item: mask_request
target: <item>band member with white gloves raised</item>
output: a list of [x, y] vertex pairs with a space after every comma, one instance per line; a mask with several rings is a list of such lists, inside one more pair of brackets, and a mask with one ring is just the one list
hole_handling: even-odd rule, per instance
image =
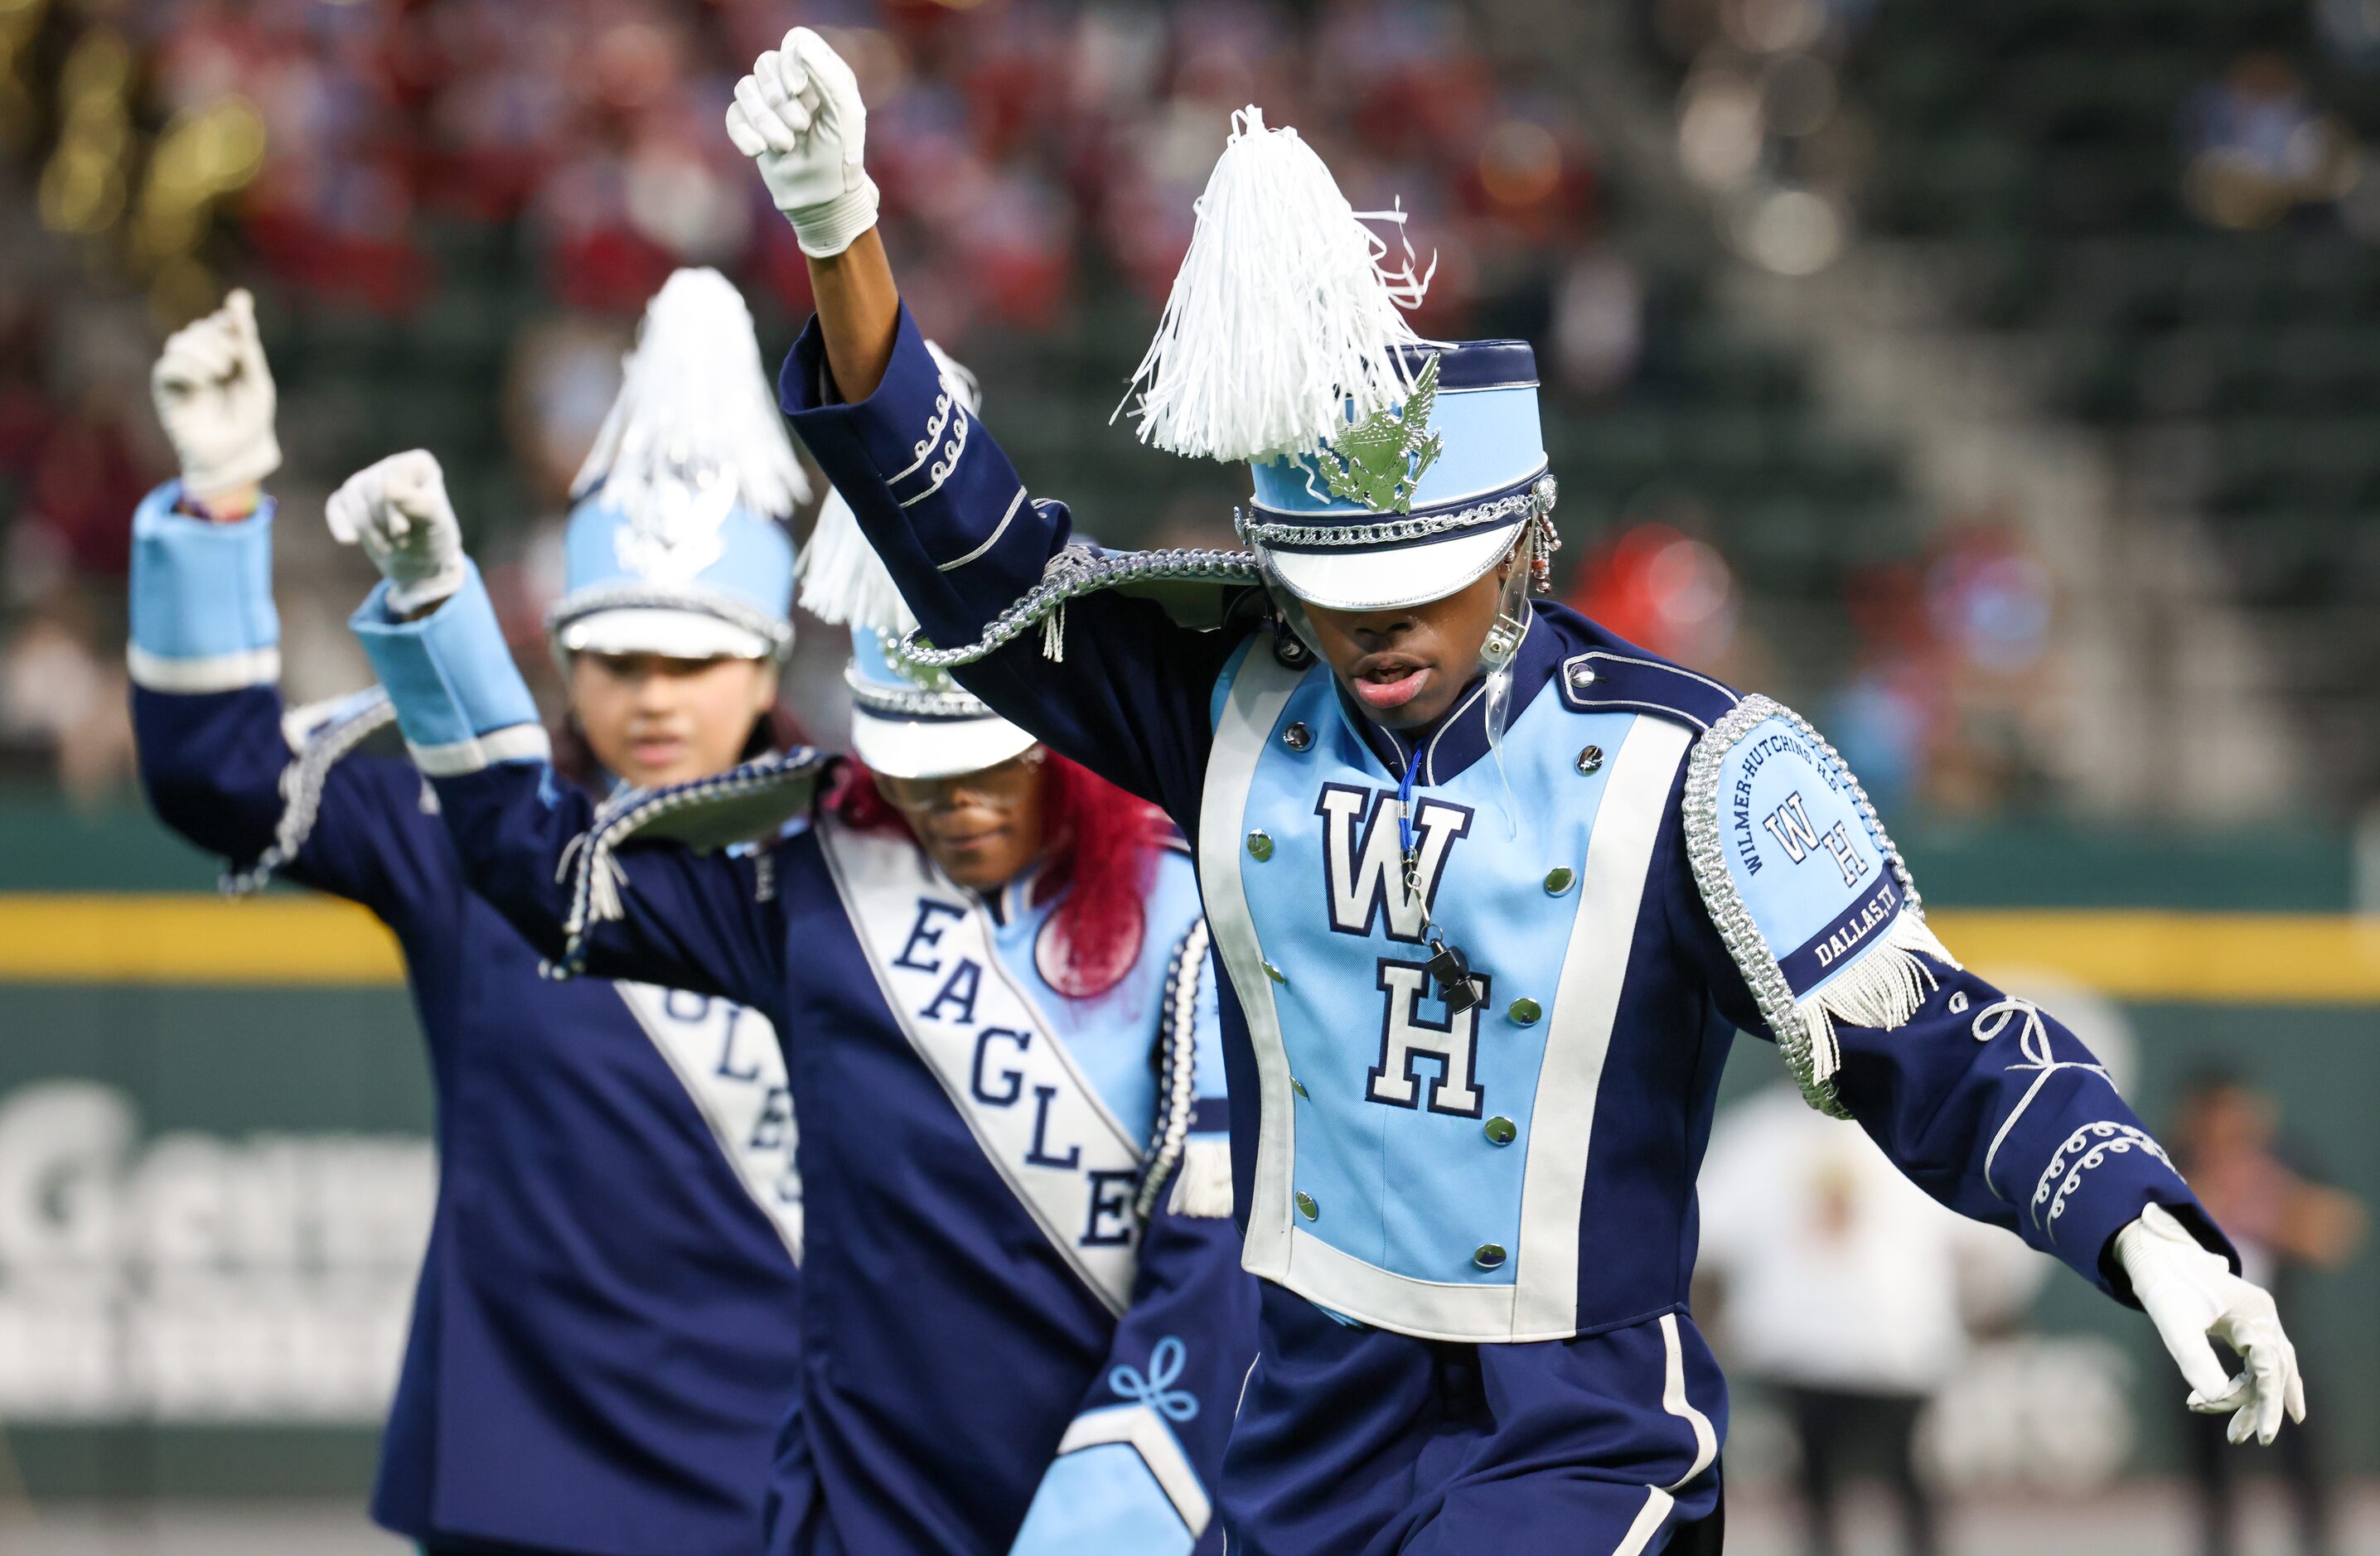
[[[925, 626], [912, 650], [1045, 741], [1164, 808], [1192, 838], [1221, 965], [1238, 1212], [1264, 1293], [1262, 1343], [1226, 1455], [1220, 1505], [1233, 1553], [1716, 1550], [1725, 1392], [1685, 1307], [1695, 1244], [1694, 1186], [1724, 1057], [1738, 1028], [1773, 1037], [1814, 1106], [1860, 1122], [1900, 1169], [1944, 1204], [2013, 1231], [2155, 1320], [2202, 1408], [2265, 1441], [2304, 1406], [2294, 1357], [2265, 1294], [2238, 1278], [2230, 1247], [2082, 1044], [2046, 1014], [1964, 971], [1929, 929], [1902, 861], [1841, 759], [1791, 711], [1671, 665], [1544, 600], [1554, 500], [1525, 342], [1424, 342], [1403, 319], [1427, 278], [1395, 268], [1305, 143], [1245, 111], [1197, 207], [1197, 229], [1139, 380], [1141, 435], [1172, 451], [1250, 463], [1255, 498], [1238, 522], [1251, 551], [1111, 553], [1074, 542], [1064, 505], [1031, 497], [981, 421], [950, 404], [872, 232], [853, 237], [864, 119], [850, 71], [798, 29], [738, 84], [726, 129], [777, 191], [809, 258], [818, 314], [779, 378], [784, 406]], [[2209, 1337], [2246, 1356], [2227, 1379]]]
[[[389, 713], [378, 692], [285, 711], [272, 581], [273, 501], [257, 485], [277, 467], [273, 387], [246, 292], [172, 337], [155, 371], [156, 401], [184, 474], [146, 499], [135, 516], [130, 659], [141, 776], [161, 819], [232, 864], [244, 889], [275, 874], [365, 905], [396, 934], [430, 1053], [441, 1170], [437, 1205], [372, 1503], [374, 1519], [428, 1550], [636, 1556], [758, 1553], [770, 1457], [796, 1389], [801, 1199], [781, 1061], [764, 1018], [727, 1003], [627, 983], [550, 981], [531, 944], [475, 895], [416, 764], [353, 750]], [[597, 504], [573, 518], [572, 590], [558, 641], [573, 690], [569, 736], [602, 772], [643, 784], [709, 773], [768, 745], [778, 647], [787, 635], [793, 553], [776, 522], [806, 491], [771, 406], [741, 298], [715, 274], [684, 273], [647, 324], [647, 342], [693, 324], [715, 378], [740, 365], [747, 425], [761, 435], [727, 463], [753, 627], [733, 627], [687, 595], [646, 598], [639, 612], [580, 613], [622, 569], [591, 570], [620, 522]], [[332, 498], [333, 522], [370, 540], [406, 602], [419, 606], [468, 577], [436, 461], [418, 452], [378, 464]], [[359, 517], [379, 508], [406, 517], [376, 531]], [[547, 735], [532, 723], [516, 737], [542, 751]]]
[[[567, 972], [636, 978], [767, 1011], [783, 1040], [807, 1196], [801, 1384], [769, 1487], [768, 1549], [773, 1553], [1182, 1556], [1220, 1549], [1210, 1489], [1254, 1344], [1256, 1286], [1238, 1268], [1214, 990], [1191, 863], [1162, 819], [897, 652], [913, 622], [841, 504], [831, 499], [804, 561], [804, 605], [854, 627], [852, 762], [799, 750], [694, 783], [622, 793], [601, 806], [553, 784], [486, 595], [474, 577], [433, 604], [415, 583], [454, 535], [442, 511], [430, 536], [394, 498], [365, 505], [356, 528], [388, 577], [353, 619], [435, 790], [471, 882]], [[683, 467], [664, 512], [702, 512], [707, 471]], [[964, 372], [938, 361], [938, 382], [954, 405], [969, 393]]]

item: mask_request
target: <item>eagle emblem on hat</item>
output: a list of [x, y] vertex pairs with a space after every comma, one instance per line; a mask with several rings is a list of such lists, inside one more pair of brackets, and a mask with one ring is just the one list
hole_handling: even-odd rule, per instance
[[1373, 512], [1408, 513], [1421, 479], [1442, 451], [1442, 435], [1429, 428], [1439, 380], [1439, 354], [1430, 353], [1415, 380], [1414, 390], [1401, 409], [1383, 407], [1330, 444], [1318, 462], [1331, 494], [1361, 504]]

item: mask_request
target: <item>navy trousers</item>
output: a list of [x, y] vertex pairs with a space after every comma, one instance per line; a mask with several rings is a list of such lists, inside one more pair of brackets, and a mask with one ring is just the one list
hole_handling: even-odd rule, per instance
[[1563, 1342], [1487, 1345], [1434, 1342], [1343, 1323], [1284, 1289], [1264, 1286], [1258, 1357], [1247, 1381], [1222, 1470], [1220, 1501], [1232, 1556], [1472, 1556], [1488, 1538], [1500, 1556], [1693, 1556], [1717, 1550], [1720, 1528], [1718, 1451], [1727, 1425], [1724, 1386], [1717, 1366], [1687, 1316], [1673, 1312]]

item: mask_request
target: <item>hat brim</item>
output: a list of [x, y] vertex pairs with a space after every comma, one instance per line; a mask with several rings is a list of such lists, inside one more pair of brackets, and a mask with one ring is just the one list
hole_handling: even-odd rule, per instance
[[760, 659], [772, 656], [776, 647], [758, 632], [701, 611], [642, 606], [601, 610], [575, 619], [557, 628], [556, 642], [566, 651], [613, 655], [656, 654], [676, 659], [703, 660], [721, 658]]
[[1330, 610], [1358, 612], [1399, 609], [1445, 598], [1471, 585], [1492, 569], [1512, 548], [1528, 519], [1523, 515], [1508, 524], [1455, 533], [1438, 539], [1373, 550], [1265, 548], [1265, 560], [1281, 584], [1305, 603]]
[[889, 777], [923, 780], [954, 777], [996, 766], [1030, 749], [1037, 742], [1032, 735], [997, 715], [950, 719], [912, 719], [890, 717], [855, 707], [851, 727], [854, 752], [870, 770]]

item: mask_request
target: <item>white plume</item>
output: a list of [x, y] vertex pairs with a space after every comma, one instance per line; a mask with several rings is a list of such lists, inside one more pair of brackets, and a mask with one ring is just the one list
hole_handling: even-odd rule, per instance
[[571, 489], [575, 500], [600, 486], [632, 517], [647, 509], [654, 487], [706, 467], [733, 476], [738, 504], [752, 514], [783, 519], [810, 497], [810, 489], [760, 359], [752, 318], [739, 292], [716, 269], [678, 269], [649, 303], [635, 345], [625, 359], [624, 383]]
[[1233, 461], [1313, 452], [1343, 424], [1351, 397], [1358, 418], [1404, 398], [1413, 385], [1399, 347], [1420, 341], [1404, 316], [1424, 296], [1430, 276], [1384, 267], [1388, 246], [1365, 221], [1403, 222], [1402, 212], [1356, 213], [1322, 161], [1293, 128], [1267, 129], [1257, 106], [1234, 113], [1231, 137], [1196, 208], [1196, 229], [1154, 338], [1127, 391], [1142, 441], [1173, 453]]
[[[826, 623], [870, 628], [896, 642], [918, 625], [839, 491], [830, 490], [796, 565], [801, 607]], [[925, 345], [936, 362], [942, 385], [970, 417], [980, 411], [980, 387], [975, 375], [929, 339]]]

